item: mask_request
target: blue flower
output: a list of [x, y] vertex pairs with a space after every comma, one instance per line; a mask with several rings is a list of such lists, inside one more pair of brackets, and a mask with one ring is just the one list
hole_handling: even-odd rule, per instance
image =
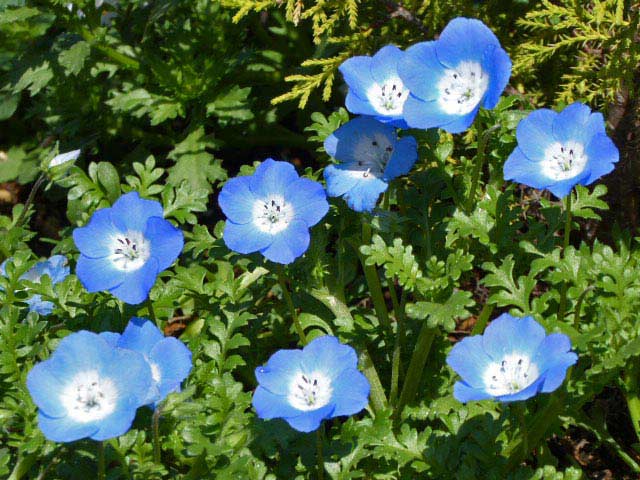
[[479, 20], [464, 18], [455, 18], [445, 28], [437, 41], [418, 43], [407, 49], [398, 66], [400, 77], [411, 93], [404, 105], [403, 116], [410, 127], [419, 128], [441, 128], [451, 133], [458, 133], [467, 129], [472, 123], [480, 107], [491, 109], [495, 107], [501, 94], [508, 82], [511, 71], [511, 61], [490, 29]]
[[398, 139], [395, 128], [388, 124], [381, 123], [370, 117], [357, 117], [339, 128], [325, 140], [324, 146], [327, 153], [341, 162], [336, 165], [329, 165], [324, 171], [328, 195], [334, 197], [342, 196], [353, 210], [360, 212], [373, 210], [381, 193], [386, 191], [389, 181], [409, 172], [417, 159], [417, 143], [414, 137], [408, 136]]
[[[61, 255], [54, 255], [48, 259], [38, 263], [20, 277], [21, 280], [26, 280], [33, 283], [40, 283], [42, 275], [47, 275], [51, 280], [52, 286], [62, 281], [69, 275], [70, 271], [67, 258]], [[54, 304], [49, 301], [43, 300], [40, 294], [34, 294], [24, 302], [28, 304], [29, 310], [44, 316], [51, 314], [54, 308]], [[5, 268], [6, 260], [0, 266], [0, 275], [6, 276]]]
[[165, 398], [170, 392], [179, 392], [181, 383], [188, 375], [192, 367], [192, 353], [179, 339], [172, 337], [165, 337], [159, 329], [150, 321], [146, 319], [133, 317], [121, 336], [112, 332], [104, 332], [100, 334], [107, 342], [116, 347], [130, 350], [141, 353], [150, 366], [153, 381], [144, 404], [157, 404]]
[[341, 344], [334, 336], [324, 336], [315, 339], [301, 350], [280, 350], [271, 356], [266, 365], [255, 370], [255, 374], [259, 384], [254, 393], [252, 403], [261, 419], [284, 418], [296, 431], [309, 432], [317, 429], [323, 419], [355, 414], [367, 406], [370, 387], [366, 377], [357, 370], [357, 355], [352, 347]]
[[225, 243], [229, 249], [242, 254], [246, 254], [258, 251], [269, 260], [282, 264], [289, 264], [306, 251], [310, 241], [309, 228], [317, 223], [326, 215], [329, 207], [324, 189], [319, 183], [306, 178], [300, 178], [291, 163], [267, 159], [258, 166], [253, 175], [234, 178], [225, 183], [219, 195], [218, 202], [227, 219], [223, 235]]
[[559, 113], [546, 109], [535, 110], [519, 123], [516, 132], [518, 145], [504, 164], [504, 179], [513, 180], [534, 188], [547, 189], [560, 198], [565, 197], [576, 184], [588, 185], [604, 175], [612, 171], [619, 157], [618, 149], [606, 134], [603, 116], [599, 113], [592, 113], [588, 106], [580, 103], [573, 103]]
[[544, 328], [531, 317], [515, 318], [508, 314], [503, 314], [490, 323], [483, 334], [465, 338], [454, 346], [447, 358], [447, 364], [463, 378], [454, 385], [454, 397], [463, 403], [491, 398], [503, 402], [509, 402], [528, 399], [540, 392], [552, 392], [560, 386], [565, 378], [567, 369], [577, 362], [577, 355], [571, 351], [571, 345], [568, 336], [557, 333], [546, 335]]
[[398, 76], [397, 65], [403, 55], [403, 51], [393, 45], [388, 45], [379, 50], [373, 57], [367, 56], [358, 56], [350, 58], [343, 63], [339, 68], [349, 88], [346, 100], [346, 107], [351, 113], [374, 116], [378, 120], [403, 128], [407, 126], [402, 115], [404, 104], [409, 95], [409, 91]]
[[143, 403], [151, 385], [151, 371], [143, 356], [135, 352], [114, 348], [99, 335], [86, 331], [80, 331], [63, 338], [49, 359], [34, 366], [27, 376], [27, 386], [33, 400], [39, 409], [39, 427], [47, 438], [54, 441], [68, 442], [87, 437], [97, 440], [104, 440], [124, 434], [130, 427], [137, 410]]
[[145, 300], [156, 279], [158, 273], [168, 268], [177, 258], [183, 247], [183, 233], [164, 218], [160, 202], [141, 199], [137, 192], [130, 192], [120, 197], [112, 207], [96, 210], [87, 226], [74, 229], [73, 234], [74, 241], [81, 254], [77, 262], [76, 274], [88, 292], [108, 290], [116, 297], [129, 304], [138, 304]]

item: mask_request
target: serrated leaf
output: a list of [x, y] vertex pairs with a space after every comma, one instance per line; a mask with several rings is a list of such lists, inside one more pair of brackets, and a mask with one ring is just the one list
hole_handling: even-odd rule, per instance
[[65, 75], [77, 75], [83, 68], [86, 60], [91, 52], [91, 47], [89, 43], [85, 41], [79, 41], [66, 50], [60, 53], [58, 57], [58, 62], [64, 69]]

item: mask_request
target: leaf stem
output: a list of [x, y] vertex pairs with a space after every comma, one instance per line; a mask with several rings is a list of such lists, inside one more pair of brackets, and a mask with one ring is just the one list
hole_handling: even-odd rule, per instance
[[300, 341], [303, 346], [307, 344], [307, 339], [297, 314], [292, 297], [287, 287], [286, 277], [283, 266], [277, 263], [276, 270], [279, 284], [286, 302], [289, 308], [292, 318], [293, 323], [299, 337]]
[[152, 424], [153, 446], [153, 456], [155, 465], [160, 465], [161, 461], [161, 449], [160, 445], [159, 422], [161, 414], [161, 407], [157, 406], [154, 411], [152, 418]]
[[[367, 265], [363, 255], [360, 253], [359, 255], [368, 287], [370, 292], [377, 318], [386, 332], [391, 332], [391, 326], [387, 309], [384, 299], [380, 282], [375, 264], [373, 265]], [[363, 216], [362, 229], [362, 245], [366, 245], [370, 244], [372, 235], [371, 226]]]
[[323, 447], [323, 443], [324, 423], [321, 423], [319, 427], [316, 431], [317, 456], [317, 474], [318, 480], [324, 480], [324, 464]]
[[105, 448], [104, 441], [97, 441], [97, 480], [105, 480]]
[[[567, 248], [568, 248], [571, 230], [572, 216], [571, 208], [572, 206], [572, 195], [570, 192], [566, 199], [566, 221], [564, 229], [563, 246], [561, 254], [561, 258], [565, 257]], [[561, 288], [559, 306], [557, 319], [560, 321], [564, 320], [566, 311], [567, 297], [568, 284], [565, 280]]]

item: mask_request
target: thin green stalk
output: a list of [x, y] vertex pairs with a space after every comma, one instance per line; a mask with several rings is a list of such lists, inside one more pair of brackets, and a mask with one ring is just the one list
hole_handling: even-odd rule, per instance
[[631, 360], [630, 368], [625, 372], [624, 379], [626, 390], [626, 398], [627, 404], [634, 430], [638, 439], [640, 440], [640, 400], [639, 396], [640, 392], [640, 386], [638, 377], [640, 372], [640, 366], [637, 360]]
[[472, 330], [471, 334], [474, 335], [482, 334], [495, 307], [495, 305], [488, 302], [486, 302]]
[[103, 441], [99, 441], [97, 444], [97, 480], [105, 480], [105, 447]]
[[318, 480], [324, 480], [324, 464], [323, 447], [323, 443], [324, 423], [321, 423], [319, 427], [316, 431], [317, 456], [317, 474]]
[[475, 163], [472, 178], [470, 190], [466, 205], [466, 210], [468, 213], [472, 211], [475, 200], [476, 192], [479, 182], [485, 159], [485, 151], [487, 143], [491, 133], [501, 127], [499, 124], [493, 126], [485, 131], [483, 128], [482, 120], [480, 114], [476, 118], [475, 124], [477, 133], [477, 152], [474, 158]]
[[[571, 230], [572, 216], [571, 208], [572, 204], [572, 195], [570, 192], [566, 199], [566, 221], [564, 230], [563, 247], [561, 254], [561, 258], [564, 258], [567, 248], [568, 248]], [[567, 282], [564, 282], [561, 289], [559, 306], [557, 319], [560, 321], [564, 320], [566, 311], [567, 295], [568, 286]]]
[[392, 365], [391, 384], [389, 398], [391, 405], [394, 405], [397, 399], [398, 392], [401, 360], [401, 351], [405, 329], [404, 312], [404, 306], [405, 298], [399, 303], [394, 283], [390, 281], [389, 290], [392, 301], [396, 323], [396, 333], [392, 358]]
[[85, 27], [80, 27], [80, 33], [84, 40], [91, 44], [91, 47], [99, 51], [112, 60], [124, 67], [136, 70], [140, 70], [140, 62], [132, 58], [119, 52], [113, 48], [98, 42], [95, 35]]
[[[375, 265], [367, 265], [362, 255], [359, 254], [366, 281], [367, 282], [377, 317], [385, 332], [391, 332], [391, 326], [387, 309], [384, 299], [381, 285]], [[371, 226], [366, 219], [363, 219], [362, 228], [362, 244], [366, 245], [370, 244], [372, 235]]]
[[161, 407], [158, 406], [154, 411], [152, 418], [153, 449], [154, 464], [161, 465], [161, 449], [160, 445], [159, 422], [161, 414]]
[[283, 266], [279, 264], [277, 266], [277, 273], [278, 281], [282, 291], [283, 295], [288, 306], [292, 317], [293, 323], [299, 337], [300, 341], [302, 345], [307, 345], [307, 339], [301, 324], [298, 317], [297, 312], [294, 305], [292, 297], [287, 287], [286, 279]]
[[425, 213], [425, 240], [426, 244], [427, 260], [430, 260], [432, 256], [432, 251], [431, 232], [429, 219], [430, 211], [430, 205], [427, 206]]
[[404, 379], [403, 385], [399, 400], [394, 412], [394, 418], [400, 418], [404, 406], [415, 398], [419, 384], [433, 341], [438, 330], [437, 328], [429, 327], [425, 320], [422, 327]]
[[530, 446], [528, 440], [528, 434], [526, 420], [526, 407], [524, 402], [517, 402], [512, 404], [519, 422], [520, 424], [520, 433], [522, 444], [522, 449], [524, 453], [525, 457], [529, 454]]
[[155, 325], [159, 327], [156, 315], [150, 298], [147, 298], [146, 305], [147, 305], [148, 313], [151, 319]]
[[30, 206], [33, 202], [35, 198], [37, 192], [41, 186], [45, 181], [47, 177], [43, 172], [38, 178], [34, 184], [25, 203], [22, 211], [20, 215], [16, 221], [14, 226], [19, 227], [23, 222], [28, 212]]
[[360, 348], [359, 362], [361, 370], [369, 382], [370, 384], [370, 403], [375, 415], [387, 407], [387, 399], [378, 374], [370, 355], [366, 347]]

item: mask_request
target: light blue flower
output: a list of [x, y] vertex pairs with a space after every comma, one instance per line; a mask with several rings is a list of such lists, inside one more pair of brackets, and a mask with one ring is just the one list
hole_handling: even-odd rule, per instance
[[567, 369], [577, 362], [577, 355], [571, 351], [570, 339], [567, 335], [556, 333], [546, 335], [544, 328], [531, 317], [515, 318], [508, 314], [503, 314], [489, 324], [483, 335], [477, 335], [465, 338], [454, 346], [447, 358], [448, 365], [463, 378], [454, 385], [454, 397], [464, 403], [477, 400], [492, 399], [502, 402], [509, 402], [528, 399], [540, 392], [548, 393], [557, 389], [565, 379]]
[[504, 164], [504, 178], [518, 182], [537, 189], [547, 189], [559, 198], [565, 197], [576, 184], [589, 185], [604, 175], [612, 171], [619, 158], [619, 152], [612, 140], [606, 135], [604, 117], [599, 113], [592, 113], [589, 107], [580, 103], [573, 103], [559, 113], [546, 109], [535, 110], [519, 123], [516, 132], [518, 145]]
[[304, 432], [316, 431], [323, 419], [356, 414], [367, 406], [370, 387], [367, 379], [357, 368], [357, 355], [353, 348], [340, 343], [334, 336], [324, 336], [315, 339], [301, 350], [280, 350], [271, 356], [266, 365], [255, 370], [255, 374], [259, 385], [255, 391], [252, 402], [259, 417], [263, 419], [283, 418], [296, 430]]
[[343, 197], [351, 209], [360, 212], [373, 210], [381, 193], [386, 190], [390, 181], [409, 172], [417, 159], [417, 143], [414, 137], [408, 136], [398, 139], [395, 128], [390, 125], [381, 123], [370, 117], [357, 117], [339, 128], [325, 140], [324, 147], [328, 154], [342, 163], [325, 167], [324, 175], [327, 185], [327, 195], [334, 197]]
[[227, 218], [223, 238], [228, 248], [243, 255], [258, 251], [269, 260], [282, 264], [290, 264], [307, 250], [310, 240], [309, 228], [319, 222], [327, 214], [329, 206], [326, 199], [326, 194], [321, 184], [306, 178], [300, 178], [293, 166], [287, 162], [267, 159], [258, 166], [253, 175], [233, 178], [226, 182], [221, 191], [218, 198], [219, 205]]
[[170, 393], [180, 391], [181, 382], [189, 375], [192, 367], [192, 353], [179, 339], [172, 337], [165, 337], [159, 329], [150, 321], [146, 319], [133, 317], [121, 336], [112, 332], [104, 332], [100, 334], [107, 342], [116, 347], [130, 350], [141, 353], [150, 366], [153, 382], [144, 403], [157, 405], [161, 401]]
[[92, 216], [87, 226], [78, 228], [73, 231], [73, 238], [81, 254], [77, 262], [76, 274], [88, 292], [108, 290], [116, 297], [129, 304], [138, 304], [145, 300], [156, 279], [158, 273], [168, 268], [176, 259], [183, 249], [183, 233], [164, 218], [160, 202], [141, 199], [137, 192], [130, 192], [120, 197], [112, 207], [98, 210]]
[[343, 63], [339, 68], [349, 88], [346, 100], [346, 107], [351, 113], [373, 116], [378, 120], [403, 128], [407, 126], [402, 115], [404, 104], [409, 95], [409, 91], [398, 76], [397, 65], [403, 55], [403, 51], [393, 45], [388, 45], [379, 50], [373, 57], [367, 56], [358, 56], [350, 58]]
[[467, 129], [472, 123], [480, 107], [491, 109], [495, 107], [510, 77], [511, 69], [511, 61], [496, 37], [487, 26], [477, 19], [457, 18], [451, 21], [442, 32], [438, 40], [416, 44], [407, 49], [398, 66], [399, 76], [412, 93], [404, 104], [403, 115], [410, 128], [441, 128], [451, 133], [458, 133]]
[[48, 360], [35, 365], [27, 375], [27, 386], [33, 400], [39, 409], [39, 426], [46, 438], [54, 441], [68, 442], [88, 437], [97, 440], [104, 440], [124, 434], [130, 427], [138, 407], [142, 406], [152, 382], [151, 369], [140, 353], [114, 348], [99, 335], [86, 331], [79, 331], [64, 338]]
[[[62, 281], [69, 275], [70, 271], [67, 258], [61, 255], [55, 255], [44, 261], [39, 262], [28, 271], [19, 277], [22, 280], [26, 280], [33, 283], [40, 283], [42, 276], [47, 275], [51, 280], [52, 286]], [[54, 304], [48, 300], [43, 300], [41, 294], [35, 294], [25, 300], [30, 310], [44, 316], [51, 314], [54, 308]], [[6, 276], [5, 268], [6, 260], [0, 266], [0, 275]]]

